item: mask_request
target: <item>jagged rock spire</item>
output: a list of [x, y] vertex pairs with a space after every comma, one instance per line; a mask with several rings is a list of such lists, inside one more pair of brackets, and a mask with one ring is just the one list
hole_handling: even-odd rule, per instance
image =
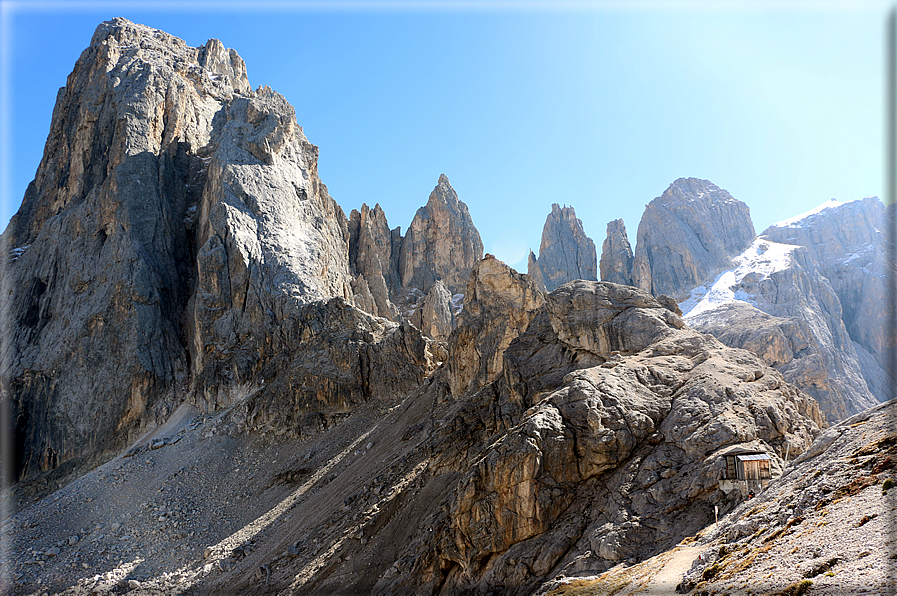
[[543, 230], [538, 259], [531, 251], [528, 261], [528, 272], [539, 285], [546, 290], [551, 291], [565, 283], [576, 279], [597, 280], [597, 255], [594, 242], [585, 233], [581, 221], [577, 218], [573, 207], [561, 206], [555, 202], [546, 220]]

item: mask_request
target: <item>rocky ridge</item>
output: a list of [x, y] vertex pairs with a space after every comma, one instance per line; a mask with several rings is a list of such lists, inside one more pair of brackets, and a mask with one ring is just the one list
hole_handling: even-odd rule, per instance
[[633, 285], [631, 275], [633, 263], [633, 254], [624, 223], [622, 219], [612, 220], [607, 225], [607, 235], [602, 247], [602, 252], [599, 265], [600, 269], [600, 280], [605, 281], [626, 285]]
[[783, 372], [786, 379], [817, 399], [829, 422], [836, 422], [890, 398], [891, 377], [885, 370], [893, 355], [893, 334], [888, 331], [885, 287], [888, 271], [883, 233], [886, 223], [884, 207], [876, 197], [843, 203], [835, 201], [770, 227], [755, 239], [747, 206], [706, 180], [679, 179], [647, 206], [639, 226], [638, 241], [627, 279], [628, 245], [621, 221], [609, 223], [602, 256], [602, 279], [630, 282], [657, 295], [668, 291], [679, 303], [690, 326], [713, 334], [730, 346], [750, 349]]
[[[504, 347], [501, 367], [477, 371], [476, 362], [440, 368], [407, 397], [364, 401], [341, 421], [300, 441], [242, 432], [236, 422], [246, 410], [237, 404], [212, 417], [185, 410], [168, 425], [138, 441], [128, 453], [14, 517], [5, 529], [32, 549], [16, 547], [13, 569], [24, 592], [41, 587], [61, 593], [115, 590], [125, 586], [139, 594], [234, 590], [244, 593], [484, 593], [496, 589], [526, 595], [550, 577], [598, 571], [655, 553], [703, 527], [713, 503], [726, 510], [738, 505], [715, 489], [721, 463], [716, 454], [727, 445], [740, 444], [766, 448], [780, 470], [785, 453], [802, 453], [818, 431], [819, 408], [754, 356], [687, 329], [680, 318], [644, 292], [612, 283], [577, 281], [544, 296], [526, 278], [488, 257], [476, 267], [467, 287], [480, 306], [465, 313], [449, 344]], [[127, 487], [158, 486], [159, 500], [131, 498], [109, 485], [110, 478]], [[62, 547], [44, 546], [65, 533], [79, 539]], [[72, 516], [46, 515], [55, 508], [70, 511]], [[106, 510], [123, 524], [112, 529]], [[203, 472], [214, 460], [218, 473]]]
[[[781, 370], [787, 379], [817, 399], [830, 422], [835, 422], [873, 406], [888, 395], [890, 378], [877, 361], [886, 359], [887, 309], [881, 308], [884, 303], [884, 247], [880, 230], [884, 208], [876, 198], [823, 209], [809, 217], [800, 217], [768, 229], [745, 252], [733, 259], [733, 268], [713, 281], [692, 291], [692, 297], [681, 305], [689, 324], [702, 331], [712, 333], [728, 344], [755, 350], [770, 364]], [[846, 289], [852, 286], [840, 280], [847, 276], [869, 289], [870, 301], [878, 300], [878, 311], [868, 313], [868, 321], [856, 322], [853, 310], [867, 302]], [[866, 348], [852, 337], [846, 325], [847, 320], [854, 326], [854, 335], [865, 342]], [[849, 314], [845, 315], [841, 295], [849, 304]], [[814, 247], [817, 241], [830, 246], [824, 249]], [[878, 394], [869, 390], [868, 377]], [[876, 326], [877, 332], [863, 331]], [[871, 348], [878, 357], [869, 354]]]

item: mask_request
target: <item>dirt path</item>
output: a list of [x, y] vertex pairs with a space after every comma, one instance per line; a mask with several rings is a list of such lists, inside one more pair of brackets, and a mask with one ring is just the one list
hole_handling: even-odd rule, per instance
[[691, 566], [693, 561], [705, 547], [697, 547], [679, 546], [674, 551], [672, 556], [657, 573], [644, 591], [637, 592], [637, 594], [645, 594], [655, 596], [676, 594], [676, 588], [685, 573]]

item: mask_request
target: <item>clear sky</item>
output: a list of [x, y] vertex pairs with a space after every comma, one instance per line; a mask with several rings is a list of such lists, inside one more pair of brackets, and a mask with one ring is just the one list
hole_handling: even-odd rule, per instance
[[346, 214], [363, 203], [382, 204], [391, 226], [406, 228], [444, 172], [467, 205], [488, 252], [525, 272], [527, 248], [538, 249], [543, 223], [553, 203], [572, 205], [600, 251], [608, 221], [623, 217], [632, 243], [644, 206], [678, 177], [707, 178], [749, 205], [757, 231], [833, 198], [843, 201], [884, 194], [884, 31], [888, 2], [316, 2], [1, 2], [2, 108], [2, 228], [17, 209], [40, 161], [57, 92], [99, 23], [118, 15], [166, 31], [196, 47], [215, 37], [244, 57], [252, 86], [268, 85], [289, 99], [309, 140], [320, 148], [319, 175]]

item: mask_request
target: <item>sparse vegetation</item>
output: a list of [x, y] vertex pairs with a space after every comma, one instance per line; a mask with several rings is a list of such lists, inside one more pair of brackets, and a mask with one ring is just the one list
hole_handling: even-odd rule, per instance
[[704, 581], [708, 581], [714, 578], [721, 570], [718, 564], [714, 562], [714, 564], [704, 570], [702, 574], [702, 578]]
[[870, 515], [867, 514], [862, 517], [855, 527], [860, 527], [869, 521], [877, 517], [878, 514], [874, 514]]
[[888, 490], [893, 487], [894, 484], [893, 479], [889, 478], [883, 482], [882, 487], [882, 494], [887, 494]]

